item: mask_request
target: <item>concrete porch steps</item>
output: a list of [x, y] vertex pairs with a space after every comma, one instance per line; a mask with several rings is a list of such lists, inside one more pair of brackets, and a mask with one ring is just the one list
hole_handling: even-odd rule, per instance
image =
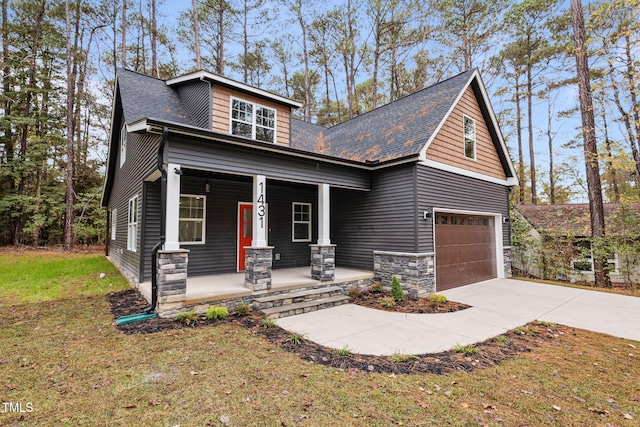
[[262, 297], [254, 298], [254, 306], [272, 319], [290, 316], [318, 310], [343, 304], [349, 301], [349, 297], [344, 294], [343, 288], [336, 286], [329, 286], [320, 288], [286, 292], [274, 295], [270, 295]]

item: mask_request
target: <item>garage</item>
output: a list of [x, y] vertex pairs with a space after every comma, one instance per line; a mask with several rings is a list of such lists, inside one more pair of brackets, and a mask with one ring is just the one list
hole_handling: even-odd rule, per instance
[[472, 283], [497, 277], [496, 268], [495, 217], [449, 213], [437, 213], [435, 224], [436, 274], [436, 290], [441, 291]]

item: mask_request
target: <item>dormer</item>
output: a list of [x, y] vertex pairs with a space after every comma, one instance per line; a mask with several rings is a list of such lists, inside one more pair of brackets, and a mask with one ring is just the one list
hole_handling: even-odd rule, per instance
[[290, 146], [290, 121], [292, 109], [299, 108], [301, 104], [287, 98], [205, 71], [198, 71], [166, 81], [166, 84], [177, 91], [194, 124], [202, 128], [272, 144]]

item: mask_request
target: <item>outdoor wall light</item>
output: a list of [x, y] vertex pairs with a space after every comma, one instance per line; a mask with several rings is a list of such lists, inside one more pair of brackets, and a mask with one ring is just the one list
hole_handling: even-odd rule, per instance
[[183, 171], [179, 168], [174, 168], [174, 173], [181, 176], [183, 175]]
[[209, 193], [210, 191], [210, 184], [208, 180], [207, 180], [205, 184], [205, 193]]
[[433, 211], [431, 210], [427, 210], [423, 212], [423, 218], [426, 220], [432, 219], [433, 217]]
[[510, 219], [507, 217], [503, 217], [502, 219], [502, 223], [504, 224], [508, 224], [510, 223]]

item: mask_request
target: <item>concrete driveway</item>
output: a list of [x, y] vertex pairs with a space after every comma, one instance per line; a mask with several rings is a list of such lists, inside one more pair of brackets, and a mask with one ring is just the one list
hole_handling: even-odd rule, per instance
[[432, 353], [450, 349], [458, 343], [464, 345], [482, 341], [534, 320], [547, 321], [608, 334], [619, 337], [640, 341], [640, 298], [510, 279], [494, 279], [442, 292], [451, 300], [464, 303], [473, 307], [456, 313], [434, 314], [411, 314], [387, 312], [349, 304], [280, 319], [275, 322], [284, 329], [305, 334], [307, 338], [328, 347], [340, 349], [347, 345], [352, 352], [363, 354], [388, 355], [398, 352], [405, 354], [417, 354]]

